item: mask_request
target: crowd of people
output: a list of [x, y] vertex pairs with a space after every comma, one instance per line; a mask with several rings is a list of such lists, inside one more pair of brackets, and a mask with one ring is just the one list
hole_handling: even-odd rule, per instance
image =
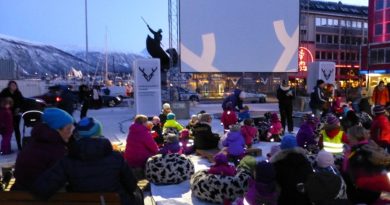
[[[312, 114], [305, 115], [299, 130], [295, 135], [293, 122], [291, 118], [294, 93], [287, 82], [283, 82], [277, 93], [281, 118], [277, 113], [266, 114], [265, 119], [269, 119], [270, 125], [263, 138], [250, 114], [249, 107], [243, 105], [244, 91], [237, 90], [223, 101], [221, 121], [225, 131], [222, 136], [213, 132], [212, 115], [204, 111], [192, 116], [187, 125], [180, 124], [168, 103], [163, 104], [163, 110], [159, 116], [136, 115], [129, 129], [124, 152], [120, 153], [114, 150], [109, 140], [102, 135], [103, 125], [96, 119], [88, 117], [85, 111], [80, 121], [76, 122], [71, 114], [59, 108], [46, 108], [42, 115], [42, 122], [32, 128], [31, 141], [21, 147], [16, 160], [14, 173], [15, 181], [12, 191], [29, 191], [40, 198], [48, 198], [60, 190], [72, 192], [118, 192], [123, 204], [142, 204], [143, 199], [138, 193], [137, 181], [145, 178], [145, 164], [149, 158], [158, 154], [195, 154], [197, 149], [214, 154], [211, 160], [213, 164], [207, 172], [212, 175], [235, 176], [239, 169], [245, 169], [253, 175], [242, 198], [224, 200], [224, 204], [382, 204], [390, 203], [380, 198], [381, 192], [390, 192], [390, 181], [387, 174], [390, 166], [390, 114], [389, 98], [381, 83], [375, 88], [373, 96], [373, 109], [367, 113], [356, 103], [340, 102], [337, 96], [328, 96], [325, 91], [325, 83], [319, 79], [311, 97]], [[0, 108], [2, 144], [1, 142], [1, 154], [11, 153], [10, 138], [19, 125], [18, 112], [22, 96], [15, 81], [11, 81], [6, 89], [1, 93]], [[247, 151], [260, 141], [280, 141], [280, 144], [272, 146], [270, 153], [264, 153], [267, 157], [258, 162], [254, 156]]]

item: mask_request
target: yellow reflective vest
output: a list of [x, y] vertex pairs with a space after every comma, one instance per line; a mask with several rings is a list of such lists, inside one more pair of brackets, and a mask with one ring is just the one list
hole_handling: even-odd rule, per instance
[[343, 145], [342, 138], [344, 133], [345, 132], [341, 131], [333, 138], [330, 138], [327, 134], [325, 130], [322, 130], [321, 133], [323, 137], [323, 142], [324, 150], [328, 152], [336, 154], [338, 153], [342, 153], [343, 151]]

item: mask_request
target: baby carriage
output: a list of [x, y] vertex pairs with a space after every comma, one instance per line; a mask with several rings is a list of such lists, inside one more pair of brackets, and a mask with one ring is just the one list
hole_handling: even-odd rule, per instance
[[43, 112], [42, 112], [38, 110], [32, 110], [30, 111], [25, 112], [22, 114], [23, 124], [23, 128], [22, 145], [23, 147], [30, 141], [31, 137], [32, 136], [26, 136], [26, 129], [28, 128], [32, 128], [36, 125], [40, 123], [41, 123], [42, 117]]

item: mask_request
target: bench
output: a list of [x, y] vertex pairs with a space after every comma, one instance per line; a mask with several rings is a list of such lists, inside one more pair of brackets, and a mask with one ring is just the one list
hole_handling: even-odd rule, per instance
[[0, 192], [0, 204], [9, 205], [74, 205], [78, 204], [85, 205], [120, 205], [121, 203], [119, 195], [116, 193], [58, 193], [54, 195], [46, 201], [38, 199], [31, 194], [27, 192]]

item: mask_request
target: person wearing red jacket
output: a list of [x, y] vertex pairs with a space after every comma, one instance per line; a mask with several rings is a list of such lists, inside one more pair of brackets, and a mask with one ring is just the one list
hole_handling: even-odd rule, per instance
[[244, 124], [241, 128], [241, 132], [244, 138], [246, 146], [249, 148], [252, 146], [253, 141], [258, 135], [258, 130], [253, 125], [253, 119], [246, 119], [244, 120]]
[[386, 147], [389, 153], [390, 149], [390, 123], [388, 119], [385, 115], [385, 109], [382, 105], [378, 105], [374, 107], [373, 111], [375, 115], [372, 124], [370, 131], [371, 137], [377, 144], [386, 149]]
[[2, 136], [0, 152], [1, 155], [7, 155], [12, 153], [11, 148], [11, 139], [13, 131], [13, 117], [12, 110], [11, 110], [13, 102], [11, 98], [2, 98], [4, 99], [0, 99], [0, 120], [1, 118], [0, 125], [0, 135]]
[[224, 111], [221, 118], [221, 122], [223, 125], [225, 130], [228, 130], [230, 125], [233, 125], [237, 123], [238, 121], [238, 119], [231, 102], [228, 102], [226, 105], [226, 110], [224, 110]]
[[389, 98], [389, 92], [384, 83], [384, 81], [380, 81], [378, 85], [374, 89], [372, 97], [372, 101], [374, 105], [380, 105], [384, 106], [390, 101]]

